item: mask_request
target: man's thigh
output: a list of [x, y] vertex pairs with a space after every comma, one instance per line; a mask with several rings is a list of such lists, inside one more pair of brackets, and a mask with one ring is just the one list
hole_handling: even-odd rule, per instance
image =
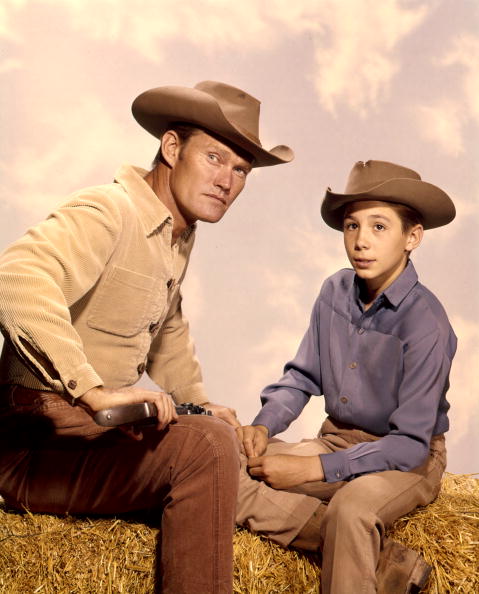
[[[28, 507], [32, 511], [58, 513], [116, 513], [161, 506], [172, 484], [180, 482], [186, 477], [189, 468], [201, 466], [202, 457], [208, 459], [216, 447], [222, 449], [229, 440], [234, 443], [234, 436], [224, 435], [225, 423], [213, 417], [199, 416], [184, 416], [161, 432], [154, 427], [144, 428], [142, 440], [137, 440], [117, 429], [104, 430], [94, 424], [89, 416], [59, 399], [49, 398], [48, 405], [16, 407], [14, 416], [10, 415], [9, 420], [16, 423], [19, 429], [17, 440], [11, 433], [9, 441], [4, 441], [0, 457], [0, 491], [11, 505]], [[21, 427], [28, 427], [28, 431], [22, 431]]]

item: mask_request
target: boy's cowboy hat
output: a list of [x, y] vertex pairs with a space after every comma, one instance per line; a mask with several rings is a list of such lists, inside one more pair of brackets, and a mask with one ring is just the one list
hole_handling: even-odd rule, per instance
[[446, 225], [454, 219], [456, 212], [453, 202], [446, 193], [436, 186], [427, 182], [422, 181], [420, 175], [412, 170], [389, 162], [371, 160], [364, 162], [360, 161], [355, 164], [349, 176], [344, 194], [334, 193], [328, 187], [321, 208], [321, 215], [326, 224], [337, 230], [343, 230], [343, 217], [345, 205], [355, 201], [374, 200], [403, 204], [416, 210], [422, 217], [424, 229], [428, 229]]
[[293, 151], [287, 146], [279, 145], [268, 151], [262, 147], [259, 137], [259, 125], [260, 101], [239, 89], [221, 82], [203, 81], [191, 88], [176, 86], [167, 86], [150, 89], [139, 95], [132, 104], [132, 112], [139, 124], [159, 139], [173, 122], [183, 122], [197, 125], [219, 135], [254, 156], [253, 166], [268, 166], [290, 162], [294, 157]]

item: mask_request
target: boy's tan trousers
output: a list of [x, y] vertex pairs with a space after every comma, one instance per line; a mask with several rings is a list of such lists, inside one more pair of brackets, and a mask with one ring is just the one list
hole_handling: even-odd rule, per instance
[[[323, 593], [346, 594], [370, 594], [378, 591], [376, 571], [379, 562], [385, 528], [418, 506], [425, 505], [434, 500], [438, 494], [446, 462], [446, 453], [444, 435], [433, 437], [428, 458], [423, 465], [409, 472], [389, 471], [368, 474], [346, 482], [330, 483], [320, 482], [308, 483], [289, 491], [276, 490], [248, 475], [244, 459], [242, 464], [237, 511], [237, 523], [266, 536], [284, 546], [289, 546], [315, 513], [321, 520], [317, 536], [305, 548], [322, 550], [322, 568], [321, 581]], [[316, 455], [344, 449], [361, 442], [379, 439], [359, 429], [343, 425], [329, 418], [323, 424], [318, 438], [291, 444], [273, 440], [269, 444], [266, 454]]]

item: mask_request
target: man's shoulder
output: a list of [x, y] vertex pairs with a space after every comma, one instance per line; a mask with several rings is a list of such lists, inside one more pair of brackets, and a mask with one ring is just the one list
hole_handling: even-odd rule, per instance
[[134, 210], [134, 205], [132, 199], [125, 190], [119, 183], [112, 182], [104, 184], [91, 186], [82, 188], [72, 193], [60, 207], [60, 209], [81, 208], [92, 209], [115, 215], [125, 214]]

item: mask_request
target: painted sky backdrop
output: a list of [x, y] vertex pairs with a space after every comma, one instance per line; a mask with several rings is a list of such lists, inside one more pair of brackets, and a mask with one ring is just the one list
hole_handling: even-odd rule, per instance
[[[475, 0], [245, 0], [187, 0], [174, 3], [158, 0], [0, 0], [0, 169], [0, 249], [8, 244], [80, 187], [111, 181], [117, 166], [125, 161], [148, 168], [157, 149], [157, 141], [134, 122], [129, 109], [133, 98], [147, 88], [171, 84], [191, 86], [204, 79], [220, 80], [245, 89], [262, 101], [261, 136], [264, 147], [287, 143], [297, 152], [293, 163], [254, 171], [242, 195], [218, 225], [201, 224], [184, 290], [185, 304], [211, 400], [233, 405], [244, 423], [250, 422], [258, 408], [260, 388], [280, 377], [284, 363], [292, 357], [308, 324], [310, 310], [324, 279], [347, 264], [340, 234], [326, 227], [318, 212], [326, 186], [341, 192], [352, 165], [356, 160], [382, 159], [408, 166], [449, 193], [457, 205], [457, 218], [451, 226], [427, 232], [423, 244], [413, 258], [421, 279], [443, 302], [460, 342], [451, 377], [451, 430], [448, 437], [449, 471], [479, 473], [479, 240], [479, 2]], [[288, 440], [314, 436], [323, 417], [322, 398], [315, 398], [285, 435]]]

